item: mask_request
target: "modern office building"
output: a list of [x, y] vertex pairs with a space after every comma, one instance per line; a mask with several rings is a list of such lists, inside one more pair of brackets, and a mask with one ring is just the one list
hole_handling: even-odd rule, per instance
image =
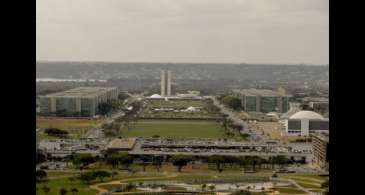
[[319, 114], [312, 111], [300, 111], [290, 116], [289, 119], [285, 119], [286, 135], [303, 136], [309, 136], [311, 132], [312, 133], [328, 133], [329, 129], [329, 119], [324, 118], [323, 116]]
[[261, 112], [265, 113], [272, 112], [284, 113], [288, 111], [289, 109], [289, 97], [291, 97], [284, 92], [286, 91], [280, 90], [276, 91], [270, 90], [247, 89], [235, 89], [237, 90], [233, 90], [233, 94], [241, 99], [241, 102], [243, 110], [247, 112]]
[[317, 133], [311, 135], [313, 147], [313, 163], [319, 167], [321, 169], [325, 171], [328, 171], [329, 169], [328, 150], [329, 138], [328, 134], [321, 133]]
[[161, 96], [163, 97], [167, 96], [171, 96], [171, 80], [172, 78], [171, 71], [167, 71], [163, 70], [161, 72]]
[[79, 87], [67, 91], [50, 94], [43, 96], [39, 96], [40, 110], [40, 114], [43, 115], [69, 116], [73, 116], [92, 117], [98, 113], [98, 106], [100, 103], [107, 102], [118, 99], [118, 89], [115, 87]]

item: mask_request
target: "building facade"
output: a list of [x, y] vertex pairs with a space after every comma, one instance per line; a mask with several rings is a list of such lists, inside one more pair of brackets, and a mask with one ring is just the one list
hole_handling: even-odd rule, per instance
[[167, 96], [171, 96], [171, 80], [172, 78], [171, 71], [167, 71], [163, 70], [161, 72], [161, 96], [163, 97]]
[[328, 148], [329, 142], [329, 138], [328, 134], [314, 134], [310, 137], [312, 138], [313, 150], [313, 163], [319, 167], [321, 169], [325, 171], [329, 171]]
[[244, 111], [251, 112], [261, 112], [265, 113], [272, 112], [284, 113], [288, 111], [289, 109], [289, 96], [284, 93], [270, 90], [245, 89], [241, 89], [243, 90], [233, 90], [234, 95], [239, 98], [241, 99], [241, 104]]
[[107, 102], [118, 99], [118, 89], [115, 87], [81, 87], [62, 92], [41, 96], [39, 98], [40, 114], [43, 115], [76, 116], [91, 117], [98, 113], [98, 106], [100, 103]]
[[286, 135], [299, 136], [309, 136], [311, 132], [312, 133], [328, 133], [329, 129], [329, 120], [325, 118], [319, 114], [312, 111], [299, 111], [287, 119], [285, 120], [286, 134]]

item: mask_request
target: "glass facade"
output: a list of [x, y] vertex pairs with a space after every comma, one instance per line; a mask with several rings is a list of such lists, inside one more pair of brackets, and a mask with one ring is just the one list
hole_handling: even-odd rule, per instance
[[96, 112], [95, 109], [96, 100], [93, 98], [82, 98], [81, 101], [81, 115], [84, 116], [91, 116], [95, 115]]
[[278, 111], [278, 102], [277, 97], [261, 97], [260, 107], [260, 111], [265, 113], [270, 112], [274, 112]]
[[284, 113], [288, 111], [289, 109], [289, 98], [287, 97], [281, 97], [282, 99], [282, 113]]
[[50, 99], [45, 97], [40, 97], [39, 100], [40, 109], [40, 113], [45, 114], [49, 114], [50, 112]]
[[249, 111], [253, 112], [256, 111], [256, 97], [254, 96], [246, 96], [245, 99], [245, 111]]

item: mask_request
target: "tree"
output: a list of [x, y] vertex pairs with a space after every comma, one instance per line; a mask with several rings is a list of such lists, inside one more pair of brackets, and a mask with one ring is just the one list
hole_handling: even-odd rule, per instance
[[106, 159], [107, 164], [113, 165], [112, 166], [113, 168], [117, 167], [119, 165], [124, 165], [127, 169], [133, 162], [134, 158], [127, 153], [113, 153], [115, 154], [108, 155]]
[[78, 193], [78, 189], [76, 188], [72, 188], [71, 191], [73, 195], [74, 195]]
[[171, 160], [174, 166], [176, 166], [178, 168], [178, 172], [181, 172], [181, 170], [184, 166], [188, 165], [186, 164], [192, 160], [192, 157], [188, 155], [176, 155], [174, 156], [173, 156]]
[[67, 131], [56, 128], [46, 128], [44, 132], [49, 136], [53, 136], [60, 137], [62, 138], [67, 137], [68, 133]]
[[215, 187], [214, 185], [210, 185], [209, 187], [210, 191], [212, 191], [216, 188]]
[[60, 195], [64, 195], [67, 194], [68, 191], [66, 190], [67, 189], [61, 188], [59, 192]]
[[329, 179], [327, 179], [321, 184], [321, 188], [328, 188], [329, 186]]
[[118, 175], [118, 172], [114, 171], [112, 172], [111, 173], [111, 177], [113, 180], [115, 176]]
[[128, 169], [131, 164], [132, 164], [134, 159], [133, 158], [132, 156], [125, 152], [126, 153], [122, 153], [120, 154], [120, 158], [119, 160], [121, 161], [119, 161], [121, 165], [123, 165]]
[[230, 195], [251, 195], [252, 193], [246, 190], [242, 190], [234, 192]]
[[43, 170], [37, 170], [36, 173], [36, 181], [39, 182], [45, 181], [43, 180], [47, 178], [47, 173]]
[[70, 177], [67, 179], [71, 182], [69, 183], [74, 183], [72, 182], [76, 179], [74, 177]]
[[253, 167], [253, 171], [256, 171], [256, 166], [257, 164], [260, 168], [262, 163], [262, 162], [261, 158], [257, 156], [253, 156], [251, 159], [252, 167]]
[[202, 184], [201, 187], [202, 191], [206, 191], [205, 190], [207, 186], [206, 184]]
[[105, 103], [100, 103], [98, 106], [98, 110], [101, 115], [106, 115], [114, 109], [112, 104], [111, 103], [103, 102]]
[[116, 153], [115, 154], [111, 154], [106, 157], [106, 163], [112, 166], [112, 168], [116, 168], [117, 167], [119, 163], [120, 155]]
[[44, 194], [48, 194], [50, 192], [50, 188], [46, 186], [44, 186], [43, 185], [42, 190], [44, 193]]
[[46, 157], [45, 153], [44, 155], [42, 151], [38, 149], [37, 151], [36, 149], [36, 164], [39, 164], [46, 161]]
[[84, 172], [86, 173], [81, 173], [78, 177], [79, 180], [83, 182], [86, 182], [87, 184], [91, 184], [89, 183], [96, 178], [93, 172]]
[[134, 189], [135, 187], [136, 189], [136, 186], [130, 183], [129, 183], [125, 186], [124, 190], [125, 189], [124, 191], [128, 192]]
[[277, 155], [279, 156], [275, 156], [274, 159], [275, 162], [281, 166], [279, 167], [282, 167], [287, 164], [288, 164], [290, 160], [286, 157], [282, 155]]
[[90, 154], [77, 154], [72, 157], [72, 163], [81, 170], [88, 166], [89, 164], [94, 163], [96, 159]]
[[154, 156], [152, 160], [152, 166], [153, 164], [158, 172], [159, 172], [161, 167], [162, 167], [162, 160], [163, 160], [161, 156]]
[[110, 177], [111, 175], [111, 173], [110, 172], [99, 170], [101, 171], [94, 171], [93, 174], [95, 178], [99, 178], [102, 183], [104, 181], [102, 180], [106, 177]]
[[146, 157], [148, 156], [143, 156], [145, 155], [141, 156], [140, 160], [143, 162], [140, 163], [143, 168], [143, 172], [147, 171], [146, 170], [146, 167], [149, 163], [148, 164], [149, 158]]
[[217, 171], [222, 172], [223, 170], [221, 166], [224, 162], [225, 164], [225, 161], [224, 157], [216, 155], [213, 155], [209, 157], [208, 161], [209, 163], [213, 163], [217, 165], [216, 166]]
[[222, 100], [222, 102], [231, 108], [235, 110], [239, 110], [241, 107], [241, 100], [239, 98], [229, 95], [225, 97]]

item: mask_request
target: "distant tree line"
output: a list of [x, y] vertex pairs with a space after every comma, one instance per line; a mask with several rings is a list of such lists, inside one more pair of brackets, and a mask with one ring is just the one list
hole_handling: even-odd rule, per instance
[[56, 128], [47, 128], [43, 131], [49, 136], [53, 136], [55, 137], [66, 138], [68, 135], [68, 131], [63, 130]]

